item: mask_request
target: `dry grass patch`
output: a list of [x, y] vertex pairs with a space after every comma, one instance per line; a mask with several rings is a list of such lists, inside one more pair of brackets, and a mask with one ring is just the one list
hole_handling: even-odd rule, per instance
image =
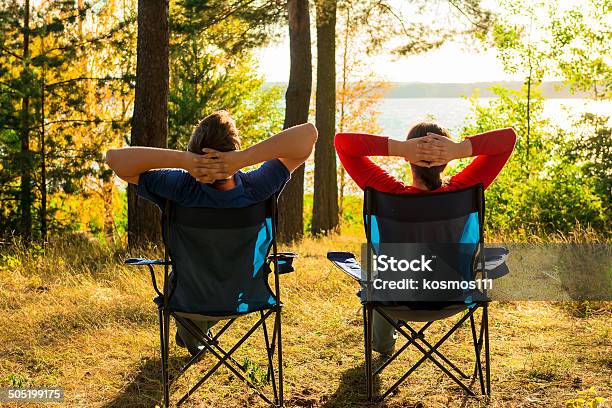
[[[51, 243], [44, 257], [40, 248], [4, 247], [0, 255], [0, 386], [63, 386], [66, 391], [65, 407], [152, 407], [160, 401], [158, 336], [156, 312], [146, 269], [126, 268], [120, 262], [127, 254], [123, 248], [106, 247], [96, 242], [81, 239]], [[493, 396], [489, 405], [479, 398], [466, 398], [459, 388], [429, 363], [424, 364], [382, 407], [526, 407], [563, 406], [565, 401], [576, 397], [576, 391], [595, 387], [598, 395], [609, 398], [612, 387], [612, 322], [609, 303], [592, 305], [589, 313], [579, 313], [585, 307], [571, 303], [519, 302], [515, 303], [494, 303], [491, 308], [491, 331]], [[282, 248], [299, 252], [295, 273], [283, 276], [285, 385], [288, 407], [365, 407], [362, 342], [361, 311], [354, 283], [334, 268], [324, 257], [328, 249], [349, 250], [358, 254], [362, 238], [358, 236], [334, 236], [329, 238], [309, 239], [298, 245]], [[187, 402], [185, 407], [258, 407], [266, 405], [227, 371], [222, 369]], [[466, 325], [443, 350], [466, 370], [470, 370], [472, 353], [469, 329]], [[253, 380], [261, 380], [262, 374], [255, 364], [265, 362], [264, 353], [253, 352], [264, 343], [261, 335], [257, 335], [235, 356], [238, 361], [250, 365]], [[385, 372], [379, 381], [386, 386], [420, 355], [411, 351]], [[179, 382], [175, 398], [214, 361], [206, 355], [200, 365]], [[172, 345], [171, 366], [176, 369], [187, 360], [187, 352]], [[432, 327], [431, 340], [435, 340], [452, 322], [448, 320]], [[236, 338], [249, 322], [247, 317], [228, 333], [228, 339]], [[156, 251], [144, 251], [133, 255], [152, 254]]]

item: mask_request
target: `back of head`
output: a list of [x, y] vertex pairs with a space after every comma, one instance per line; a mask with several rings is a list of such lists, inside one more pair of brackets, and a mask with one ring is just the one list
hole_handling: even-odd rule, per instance
[[[411, 168], [413, 176], [421, 180], [428, 190], [435, 190], [443, 186], [444, 182], [441, 175], [446, 166], [444, 165], [429, 167], [422, 167], [411, 163]], [[427, 136], [428, 133], [433, 133], [450, 138], [450, 132], [443, 127], [433, 122], [428, 122], [424, 121], [416, 124], [411, 128], [407, 136], [408, 140]]]
[[187, 150], [194, 153], [201, 154], [204, 148], [208, 148], [223, 152], [236, 150], [240, 149], [240, 138], [234, 121], [228, 112], [224, 110], [219, 110], [212, 113], [200, 121], [195, 128], [189, 141]]

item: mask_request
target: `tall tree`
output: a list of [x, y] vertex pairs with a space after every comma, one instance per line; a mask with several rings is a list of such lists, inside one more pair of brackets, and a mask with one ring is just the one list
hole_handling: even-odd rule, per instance
[[319, 131], [319, 138], [315, 150], [315, 164], [312, 233], [317, 234], [329, 232], [337, 228], [339, 222], [338, 203], [336, 156], [333, 143], [335, 133], [336, 65], [335, 58], [336, 40], [335, 36], [337, 0], [317, 0], [316, 5], [317, 54], [316, 116], [316, 125]]
[[[131, 146], [167, 147], [168, 111], [167, 107], [169, 68], [168, 60], [169, 54], [168, 0], [138, 0], [138, 9], [137, 65], [134, 110], [132, 119], [131, 140]], [[131, 184], [128, 188], [128, 241], [130, 246], [151, 242], [159, 241], [161, 237], [160, 220], [159, 212], [154, 205], [142, 199], [138, 199], [136, 187]]]
[[[3, 204], [0, 220], [0, 233], [19, 230], [25, 239], [40, 237], [45, 238], [48, 224], [53, 227], [52, 216], [64, 202], [55, 195], [61, 190], [70, 195], [92, 169], [87, 164], [93, 155], [100, 155], [100, 147], [91, 141], [91, 135], [82, 130], [85, 123], [99, 123], [103, 120], [85, 109], [84, 84], [91, 84], [91, 75], [82, 75], [78, 61], [86, 47], [89, 51], [101, 41], [100, 37], [83, 38], [77, 34], [77, 18], [84, 18], [89, 9], [87, 5], [80, 8], [72, 2], [60, 0], [48, 0], [44, 2], [18, 2], [15, 0], [0, 4], [0, 132], [0, 200]], [[53, 199], [47, 199], [48, 194], [53, 195]], [[89, 137], [78, 137], [85, 134]]]
[[[289, 0], [287, 4], [290, 47], [290, 76], [285, 98], [286, 104], [284, 126], [286, 128], [306, 122], [308, 118], [310, 99], [312, 87], [311, 40], [310, 27], [309, 4], [308, 0]], [[282, 216], [282, 221], [279, 226], [279, 239], [283, 242], [299, 239], [303, 236], [304, 223], [303, 225], [304, 164], [292, 173], [292, 179], [285, 188], [279, 200], [279, 206]]]
[[[282, 95], [278, 87], [262, 87], [264, 80], [252, 70], [255, 62], [251, 50], [255, 46], [265, 46], [271, 36], [270, 26], [283, 21], [285, 6], [274, 0], [259, 1], [252, 4], [240, 4], [223, 0], [212, 0], [205, 2], [174, 2], [170, 9], [170, 84], [168, 112], [168, 147], [181, 149], [185, 147], [195, 124], [213, 110], [224, 109], [229, 110], [237, 123], [244, 146], [280, 131], [282, 124], [282, 110], [279, 105]], [[220, 16], [218, 10], [227, 7], [227, 12]]]
[[[23, 238], [27, 240], [31, 238], [32, 228], [32, 218], [31, 214], [32, 198], [32, 188], [31, 181], [32, 161], [30, 147], [30, 114], [29, 110], [30, 96], [29, 92], [24, 92], [21, 107], [21, 116], [22, 128], [20, 133], [21, 147], [21, 184], [20, 193], [21, 233]], [[23, 65], [22, 76], [25, 83], [28, 83], [30, 56], [29, 48], [30, 44], [30, 2], [27, 0], [25, 2], [23, 20], [23, 52], [22, 57]]]
[[[368, 64], [364, 58], [369, 40], [364, 34], [366, 28], [356, 17], [363, 13], [362, 7], [363, 3], [358, 4], [354, 1], [342, 1], [338, 3], [337, 40], [338, 54], [341, 59], [338, 65], [340, 70], [337, 88], [337, 132], [361, 132], [376, 134], [383, 132], [377, 120], [380, 113], [377, 108], [388, 84], [380, 79], [375, 72], [375, 68]], [[340, 223], [342, 227], [344, 204], [347, 191], [355, 194], [360, 190], [347, 175], [343, 165], [338, 165], [339, 213]], [[378, 158], [379, 162], [385, 158]]]

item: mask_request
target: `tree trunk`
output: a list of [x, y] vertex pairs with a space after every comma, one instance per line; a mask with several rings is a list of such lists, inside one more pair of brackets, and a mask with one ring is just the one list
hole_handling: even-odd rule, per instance
[[[40, 146], [41, 176], [40, 188], [41, 194], [40, 219], [40, 226], [41, 240], [45, 243], [47, 239], [47, 178], [46, 155], [46, 145], [45, 104], [46, 82], [46, 62], [44, 62], [42, 67], [41, 92], [41, 123]], [[45, 56], [45, 50], [44, 37], [41, 37], [41, 53]]]
[[[21, 151], [21, 162], [20, 201], [21, 224], [20, 227], [22, 237], [26, 240], [30, 240], [32, 231], [32, 216], [31, 212], [32, 202], [32, 178], [31, 174], [32, 166], [32, 159], [29, 145], [30, 137], [29, 93], [25, 92], [22, 100], [21, 119], [22, 129], [20, 133]], [[24, 29], [23, 34], [23, 48], [24, 76], [28, 75], [29, 65], [29, 46], [30, 39], [29, 34], [30, 4], [29, 0], [25, 0], [25, 10], [23, 24]]]
[[[342, 45], [342, 73], [341, 94], [340, 107], [339, 128], [339, 132], [344, 132], [346, 128], [344, 128], [346, 117], [346, 99], [348, 80], [347, 82], [348, 70], [348, 59], [349, 39], [349, 35], [351, 31], [351, 17], [350, 13], [351, 9], [351, 5], [349, 3], [346, 8], [345, 25], [344, 41]], [[344, 167], [340, 165], [339, 174], [339, 212], [338, 210], [339, 220], [343, 220], [344, 215], [343, 211], [344, 207], [344, 199], [346, 183], [346, 173]]]
[[[311, 44], [309, 9], [308, 0], [289, 0], [287, 5], [289, 22], [290, 50], [290, 71], [289, 82], [286, 94], [286, 104], [284, 128], [286, 128], [307, 122], [312, 85]], [[303, 236], [303, 224], [304, 164], [293, 172], [291, 180], [285, 188], [279, 200], [280, 223], [278, 229], [278, 237], [281, 242], [287, 242], [299, 239]]]
[[527, 81], [527, 110], [526, 115], [527, 125], [526, 148], [526, 160], [529, 164], [530, 148], [530, 140], [531, 122], [530, 118], [531, 100], [532, 71], [531, 63], [530, 61], [529, 75]]
[[[137, 70], [134, 109], [132, 120], [131, 137], [131, 146], [167, 147], [167, 119], [168, 113], [167, 108], [169, 68], [168, 64], [169, 40], [168, 15], [168, 0], [138, 0], [138, 9]], [[152, 241], [159, 242], [161, 238], [160, 213], [154, 205], [136, 196], [137, 187], [129, 184], [128, 191], [128, 241], [130, 246], [142, 245]]]
[[319, 132], [319, 136], [315, 151], [314, 201], [313, 205], [312, 234], [328, 233], [338, 227], [338, 201], [336, 156], [333, 143], [335, 132], [335, 106], [336, 90], [335, 57], [336, 0], [318, 0], [316, 21], [317, 31], [317, 75], [316, 98], [316, 125]]

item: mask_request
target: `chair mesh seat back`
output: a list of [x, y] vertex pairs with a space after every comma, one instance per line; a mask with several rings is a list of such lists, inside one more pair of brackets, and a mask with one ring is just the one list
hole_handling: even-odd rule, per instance
[[399, 195], [380, 192], [373, 189], [367, 189], [364, 204], [364, 217], [366, 224], [366, 233], [369, 234], [368, 221], [370, 215], [372, 222], [372, 234], [367, 236], [375, 243], [379, 242], [388, 243], [479, 243], [481, 236], [481, 221], [479, 210], [481, 203], [482, 186], [478, 185], [469, 189], [440, 193], [433, 193], [421, 195]]
[[[413, 194], [401, 195], [381, 192], [370, 188], [366, 188], [364, 202], [364, 224], [368, 240], [374, 253], [378, 253], [381, 244], [463, 244], [456, 246], [460, 259], [457, 273], [465, 279], [472, 279], [474, 275], [474, 263], [477, 252], [482, 244], [484, 201], [482, 184], [467, 189], [441, 193]], [[413, 302], [412, 306], [419, 309], [446, 306], [447, 302], [436, 304], [424, 302], [419, 304]]]
[[268, 308], [276, 304], [276, 299], [268, 284], [267, 278], [270, 270], [266, 260], [272, 244], [273, 236], [272, 199], [246, 208], [226, 208], [222, 209], [181, 207], [175, 203], [169, 204], [167, 229], [165, 237], [173, 268], [171, 283], [173, 291], [169, 301], [169, 308], [175, 311], [213, 316], [231, 316]]

